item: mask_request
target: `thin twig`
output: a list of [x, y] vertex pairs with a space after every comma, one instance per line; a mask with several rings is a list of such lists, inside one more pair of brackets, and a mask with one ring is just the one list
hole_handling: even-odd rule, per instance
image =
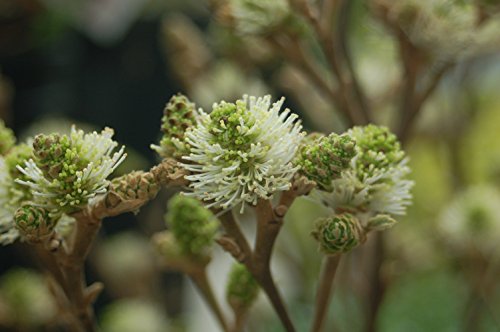
[[[368, 114], [368, 110], [362, 110], [363, 106], [367, 106], [367, 103], [363, 104], [366, 99], [358, 83], [354, 83], [354, 78], [350, 71], [343, 67], [337, 54], [336, 50], [332, 24], [329, 22], [325, 24], [320, 19], [317, 8], [313, 7], [311, 3], [303, 1], [299, 6], [295, 6], [298, 10], [310, 23], [315, 33], [321, 48], [339, 84], [339, 91], [340, 103], [345, 113], [348, 113], [353, 120], [353, 124], [365, 124], [369, 121]], [[355, 84], [359, 91], [354, 91]], [[363, 100], [358, 99], [361, 95]], [[289, 0], [293, 4], [293, 1]]]
[[310, 55], [304, 48], [301, 42], [294, 38], [286, 40], [283, 38], [277, 38], [277, 36], [270, 36], [268, 39], [272, 46], [276, 48], [288, 61], [304, 73], [320, 90], [323, 95], [328, 98], [340, 113], [346, 123], [347, 126], [352, 126], [355, 122], [355, 120], [351, 114], [342, 103], [342, 98], [339, 91], [331, 87], [330, 83], [324, 79], [324, 74], [320, 71], [312, 60]]
[[190, 274], [189, 275], [192, 280], [204, 298], [206, 302], [216, 317], [218, 321], [222, 328], [225, 332], [229, 332], [229, 328], [223, 313], [217, 300], [214, 294], [213, 289], [208, 279], [205, 266], [195, 272]]
[[328, 256], [324, 257], [323, 262], [323, 269], [321, 278], [317, 289], [315, 311], [311, 332], [320, 332], [324, 324], [325, 319], [328, 307], [333, 294], [333, 287], [335, 275], [342, 255], [335, 255], [333, 256]]
[[349, 75], [355, 97], [359, 101], [360, 109], [366, 123], [373, 122], [370, 106], [366, 95], [360, 83], [355, 70], [352, 56], [349, 50], [348, 43], [349, 28], [352, 8], [354, 2], [350, 0], [339, 0], [339, 12], [337, 22], [337, 36], [339, 53], [346, 65], [346, 69]]

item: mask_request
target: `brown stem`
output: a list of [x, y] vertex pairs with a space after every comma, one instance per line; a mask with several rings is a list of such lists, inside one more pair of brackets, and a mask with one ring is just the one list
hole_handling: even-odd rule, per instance
[[330, 86], [329, 82], [324, 79], [324, 75], [316, 66], [309, 55], [304, 49], [300, 42], [294, 39], [294, 40], [286, 42], [272, 36], [268, 39], [274, 47], [291, 63], [301, 70], [320, 90], [324, 95], [324, 96], [330, 100], [339, 112], [348, 126], [352, 126], [355, 122], [355, 120], [350, 112], [348, 111], [343, 103], [341, 94]]
[[231, 332], [239, 332], [243, 331], [248, 315], [248, 311], [245, 307], [243, 310], [236, 310], [234, 311], [235, 317], [235, 319]]
[[206, 302], [216, 317], [224, 332], [229, 332], [228, 325], [220, 307], [217, 300], [214, 295], [212, 287], [208, 279], [205, 266], [194, 272], [189, 275], [192, 280], [204, 298]]
[[86, 331], [96, 331], [96, 326], [95, 317], [91, 303], [87, 298], [86, 294], [86, 285], [84, 273], [84, 265], [94, 239], [100, 228], [101, 220], [93, 217], [88, 209], [73, 215], [76, 220], [75, 231], [68, 255], [64, 257], [64, 261], [60, 262], [66, 278], [68, 291], [68, 297], [74, 309], [75, 313], [80, 320]]
[[358, 100], [360, 106], [360, 110], [366, 122], [368, 123], [373, 121], [371, 114], [371, 109], [366, 94], [362, 88], [356, 73], [352, 57], [348, 45], [348, 38], [352, 6], [353, 6], [354, 2], [349, 0], [341, 0], [339, 4], [339, 12], [337, 21], [338, 45], [339, 52], [346, 65], [346, 69], [352, 83], [353, 91], [356, 100]]
[[[369, 122], [369, 110], [363, 108], [368, 106], [363, 92], [357, 80], [349, 69], [349, 64], [342, 66], [341, 60], [337, 54], [336, 49], [332, 26], [328, 23], [324, 24], [320, 21], [318, 12], [309, 2], [302, 2], [299, 10], [310, 23], [313, 28], [322, 50], [339, 84], [339, 89], [340, 103], [345, 111], [353, 120], [353, 124], [365, 124]], [[344, 60], [351, 61], [347, 52], [344, 54]], [[342, 31], [346, 31], [346, 27], [342, 27]]]
[[[435, 90], [443, 77], [448, 71], [452, 67], [452, 63], [447, 63], [432, 75], [426, 87], [421, 93], [416, 93], [414, 90], [412, 95], [404, 96], [401, 112], [403, 113], [398, 130], [398, 136], [403, 144], [405, 143], [410, 135], [413, 126], [417, 117], [422, 109], [425, 102]], [[415, 82], [413, 82], [413, 91], [415, 86]]]
[[382, 279], [381, 268], [385, 254], [383, 232], [376, 232], [374, 235], [375, 246], [372, 257], [373, 263], [372, 268], [370, 271], [369, 277], [371, 288], [368, 298], [369, 298], [369, 311], [367, 321], [367, 332], [374, 332], [376, 329], [376, 320], [380, 306], [384, 296], [386, 287]]
[[[235, 248], [230, 252], [236, 260], [244, 264], [248, 267], [251, 265], [252, 257], [252, 250], [248, 242], [236, 221], [233, 216], [231, 211], [225, 213], [221, 216], [219, 218], [225, 230], [228, 235], [234, 242]], [[223, 246], [225, 250], [229, 249], [227, 247]]]
[[342, 255], [335, 255], [333, 256], [326, 256], [323, 261], [323, 270], [319, 285], [317, 289], [315, 311], [311, 332], [321, 332], [325, 319], [328, 307], [333, 294], [333, 287], [335, 275]]

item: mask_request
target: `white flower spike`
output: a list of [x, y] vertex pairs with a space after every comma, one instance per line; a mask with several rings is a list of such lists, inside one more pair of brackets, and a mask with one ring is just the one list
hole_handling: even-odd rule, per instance
[[208, 203], [206, 207], [214, 207], [226, 210], [241, 204], [240, 212], [244, 212], [245, 202], [255, 206], [259, 198], [270, 199], [276, 192], [288, 190], [291, 185], [291, 180], [298, 168], [292, 163], [304, 134], [301, 131], [302, 127], [297, 115], [291, 113], [289, 109], [279, 112], [285, 99], [283, 98], [271, 105], [270, 95], [258, 98], [246, 95], [235, 103], [221, 102], [213, 105], [213, 111], [209, 114], [202, 111], [197, 126], [189, 129], [186, 133], [186, 141], [190, 146], [190, 155], [182, 157], [186, 162], [182, 165], [193, 174], [186, 177], [191, 183], [192, 192], [188, 194]]

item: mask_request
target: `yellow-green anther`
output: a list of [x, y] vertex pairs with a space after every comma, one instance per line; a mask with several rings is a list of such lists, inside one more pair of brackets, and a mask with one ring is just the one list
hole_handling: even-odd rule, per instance
[[378, 214], [368, 219], [368, 221], [366, 227], [367, 231], [382, 231], [390, 228], [396, 224], [397, 222], [394, 218], [387, 214]]
[[177, 241], [183, 254], [195, 256], [202, 256], [207, 253], [215, 237], [218, 226], [218, 222], [214, 215], [197, 200], [193, 198], [181, 195], [177, 195], [170, 200], [168, 206], [168, 210], [165, 218], [167, 225]]
[[333, 133], [328, 136], [319, 137], [315, 139], [311, 139], [301, 148], [298, 163], [301, 167], [301, 173], [311, 180], [315, 181], [320, 189], [326, 191], [333, 191], [332, 181], [340, 177], [342, 172], [349, 167], [349, 163], [355, 154], [355, 142], [349, 135], [338, 135]]
[[4, 122], [0, 119], [0, 155], [5, 155], [14, 145], [16, 141], [16, 139], [13, 132], [10, 128], [6, 127]]
[[314, 229], [312, 233], [313, 237], [319, 242], [319, 247], [322, 252], [329, 255], [348, 252], [359, 245], [360, 243], [364, 242], [365, 236], [358, 219], [352, 215], [347, 213], [345, 213], [326, 218], [321, 218], [316, 221]]
[[49, 212], [43, 208], [29, 205], [24, 205], [16, 211], [14, 215], [15, 227], [19, 230], [20, 234], [30, 241], [39, 241], [46, 237], [51, 235], [55, 227], [55, 223], [53, 219], [49, 217]]
[[234, 310], [247, 309], [254, 303], [258, 295], [259, 289], [259, 285], [252, 275], [244, 265], [236, 262], [232, 267], [229, 276], [228, 283], [226, 287], [226, 298], [228, 302]]
[[188, 152], [188, 147], [184, 141], [184, 135], [186, 130], [190, 127], [196, 125], [198, 114], [194, 103], [193, 103], [185, 96], [180, 93], [171, 97], [164, 110], [161, 128], [163, 135], [159, 145], [152, 145], [151, 148], [157, 152], [161, 157], [166, 158], [171, 157], [179, 159]]

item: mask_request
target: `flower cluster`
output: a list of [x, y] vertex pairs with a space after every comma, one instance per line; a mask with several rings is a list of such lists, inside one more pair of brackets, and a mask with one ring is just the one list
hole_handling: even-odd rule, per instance
[[117, 152], [112, 153], [118, 144], [112, 140], [113, 130], [107, 128], [100, 133], [94, 132], [87, 134], [73, 127], [70, 135], [53, 134], [49, 135], [38, 135], [33, 141], [33, 158], [25, 162], [23, 166], [18, 166], [19, 170], [27, 179], [16, 179], [17, 182], [30, 188], [33, 193], [34, 204], [45, 208], [55, 214], [75, 212], [87, 205], [92, 198], [99, 194], [105, 193], [109, 184], [108, 177], [125, 158], [124, 146]]
[[160, 142], [160, 145], [152, 145], [151, 148], [157, 152], [161, 157], [165, 158], [170, 157], [179, 158], [187, 152], [188, 148], [185, 143], [184, 140], [185, 131], [191, 126], [196, 125], [197, 112], [194, 104], [185, 96], [181, 94], [178, 94], [171, 97], [164, 110], [164, 114], [162, 118], [162, 124], [161, 129], [163, 136]]
[[246, 96], [234, 103], [222, 102], [213, 105], [213, 110], [210, 114], [200, 111], [200, 117], [196, 126], [188, 129], [185, 136], [190, 148], [190, 155], [182, 157], [186, 162], [182, 165], [193, 174], [185, 177], [191, 182], [192, 195], [204, 202], [208, 202], [207, 207], [214, 207], [226, 210], [240, 204], [242, 213], [246, 202], [255, 206], [259, 198], [270, 199], [276, 192], [288, 190], [291, 185], [291, 179], [299, 167], [292, 164], [303, 136], [300, 122], [295, 114], [291, 114], [289, 109], [280, 112], [284, 98], [271, 105], [271, 96], [257, 98]]
[[[485, 53], [497, 47], [499, 41], [498, 30], [500, 23], [494, 12], [499, 7], [485, 5], [485, 1], [462, 1], [440, 0], [405, 0], [401, 1], [379, 0], [371, 0], [385, 12], [386, 18], [391, 24], [398, 25], [408, 36], [413, 44], [440, 59], [450, 61], [473, 56], [481, 53]], [[482, 22], [480, 16], [491, 16], [491, 18]]]
[[471, 248], [478, 250], [487, 255], [498, 251], [498, 240], [500, 237], [500, 215], [498, 208], [500, 201], [500, 192], [494, 186], [482, 185], [469, 188], [457, 196], [442, 212], [438, 221], [438, 229], [447, 243], [453, 248], [459, 251], [465, 251]]
[[324, 136], [315, 137], [316, 135], [309, 139], [306, 139], [300, 151], [297, 163], [301, 166], [301, 173], [305, 175], [309, 180], [315, 181], [319, 189], [327, 191], [332, 191], [332, 181], [341, 177], [341, 173], [349, 167], [349, 163], [355, 154], [355, 142], [349, 135], [338, 135], [333, 133], [326, 137]]
[[343, 172], [340, 178], [332, 181], [333, 192], [316, 191], [315, 195], [332, 208], [350, 211], [354, 213], [368, 213], [369, 218], [378, 214], [401, 215], [405, 214], [406, 208], [411, 202], [410, 190], [413, 185], [413, 181], [407, 179], [411, 169], [407, 166], [408, 160], [397, 139], [386, 127], [371, 125], [361, 127], [355, 127], [346, 132], [356, 143], [356, 156], [352, 158], [350, 168]]

